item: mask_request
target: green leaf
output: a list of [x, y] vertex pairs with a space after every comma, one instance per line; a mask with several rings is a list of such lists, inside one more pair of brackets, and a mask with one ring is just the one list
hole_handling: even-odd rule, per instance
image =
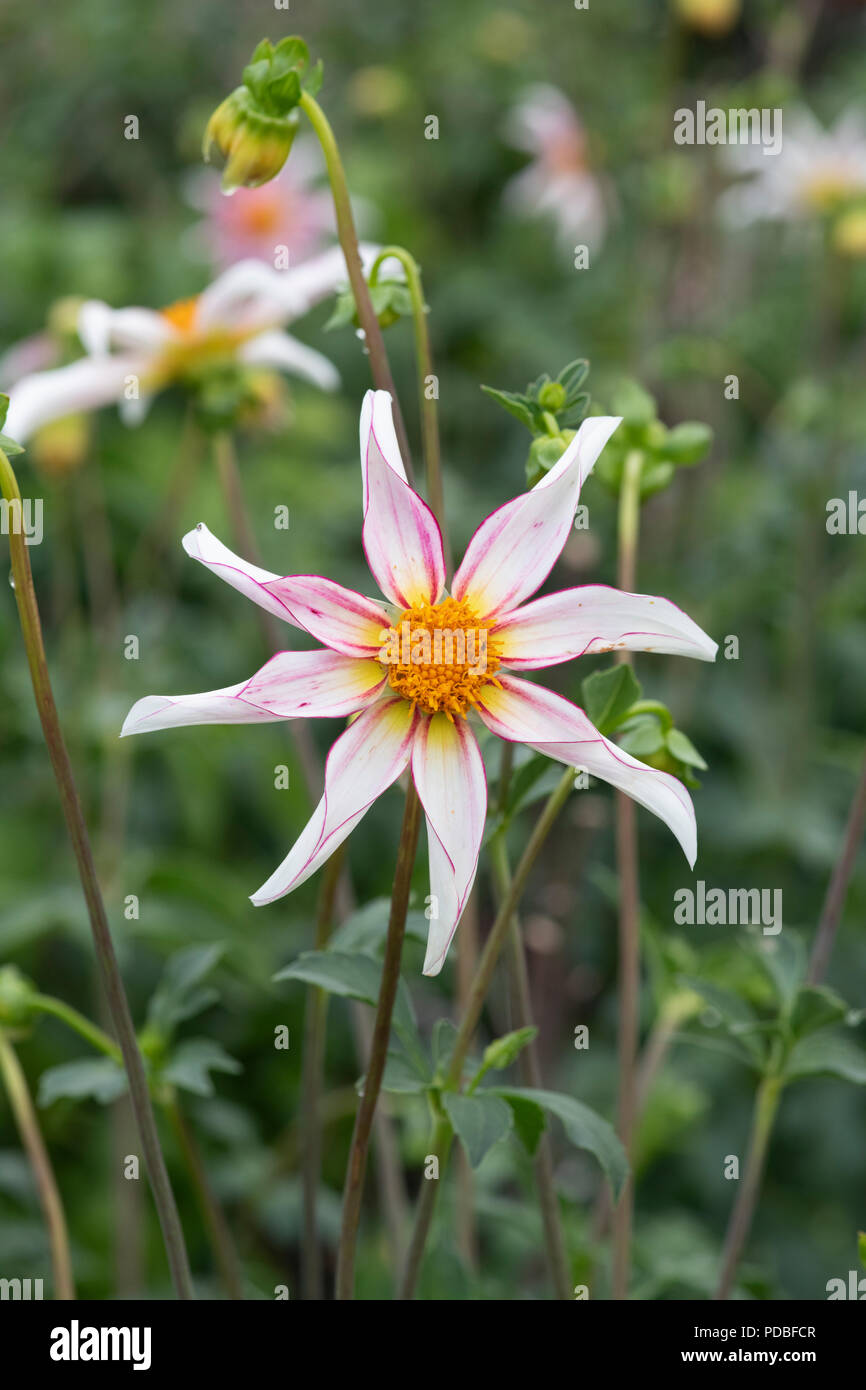
[[866, 1270], [866, 1233], [862, 1232], [858, 1232], [858, 1253], [861, 1266]]
[[[386, 937], [390, 910], [390, 898], [380, 897], [372, 900], [352, 913], [334, 933], [331, 939], [329, 949], [350, 952], [369, 952], [377, 950]], [[422, 911], [413, 910], [407, 913], [406, 926], [406, 935], [421, 942], [426, 942], [430, 924]]]
[[442, 1099], [453, 1128], [463, 1144], [472, 1167], [478, 1167], [490, 1148], [509, 1134], [513, 1124], [513, 1117], [511, 1107], [497, 1095], [482, 1092], [469, 1096], [446, 1091]]
[[508, 1033], [490, 1043], [486, 1048], [483, 1055], [482, 1064], [485, 1070], [492, 1069], [503, 1070], [510, 1066], [538, 1033], [537, 1027], [529, 1026]]
[[644, 427], [655, 421], [657, 413], [655, 402], [650, 394], [636, 382], [629, 379], [619, 383], [612, 395], [610, 414], [623, 417], [624, 424], [628, 427]]
[[499, 1087], [494, 1092], [507, 1100], [512, 1097], [534, 1102], [559, 1118], [570, 1141], [577, 1147], [593, 1154], [599, 1162], [610, 1184], [614, 1197], [619, 1195], [628, 1175], [628, 1163], [624, 1149], [612, 1126], [592, 1109], [570, 1096], [556, 1092], [523, 1088]]
[[703, 770], [707, 770], [707, 765], [690, 740], [681, 730], [673, 729], [668, 733], [666, 741], [667, 747], [671, 754], [681, 762], [687, 765]]
[[[314, 985], [339, 996], [353, 998], [375, 1007], [378, 1001], [382, 968], [379, 961], [366, 954], [330, 950], [304, 953], [294, 962], [273, 976], [275, 982], [292, 978]], [[412, 1057], [424, 1056], [407, 988], [401, 978], [398, 988], [393, 1017], [394, 1028]]]
[[200, 1013], [220, 997], [215, 988], [199, 988], [199, 982], [213, 969], [225, 949], [220, 943], [187, 948], [172, 955], [167, 962], [160, 980], [148, 1006], [147, 1016], [149, 1025], [168, 1038], [179, 1023]]
[[206, 1038], [194, 1038], [182, 1042], [175, 1048], [160, 1075], [162, 1079], [178, 1087], [206, 1097], [212, 1096], [215, 1091], [210, 1072], [237, 1074], [242, 1071], [242, 1065], [214, 1041]]
[[838, 994], [827, 986], [801, 986], [795, 1000], [790, 1020], [791, 1028], [795, 1036], [799, 1038], [840, 1022], [848, 1012], [848, 1006]]
[[621, 726], [617, 736], [618, 745], [625, 751], [640, 759], [651, 756], [663, 749], [665, 738], [661, 723], [655, 714], [639, 714], [628, 720]]
[[699, 422], [682, 422], [668, 431], [664, 444], [664, 455], [676, 464], [682, 466], [691, 466], [701, 461], [708, 453], [713, 443], [713, 432], [708, 425]]
[[[423, 1093], [430, 1088], [432, 1080], [430, 1076], [421, 1073], [417, 1065], [402, 1051], [389, 1050], [382, 1082], [382, 1090], [393, 1093]], [[359, 1092], [363, 1087], [363, 1077], [358, 1084]]]
[[602, 671], [594, 672], [582, 682], [581, 688], [585, 712], [602, 734], [613, 733], [623, 722], [631, 706], [640, 698], [641, 688], [629, 664], [621, 664]]
[[786, 1081], [813, 1075], [830, 1075], [860, 1085], [866, 1085], [866, 1053], [847, 1037], [838, 1034], [832, 1035], [821, 1032], [800, 1039], [793, 1047], [788, 1057], [784, 1075]]
[[504, 819], [509, 820], [521, 810], [548, 793], [561, 777], [561, 765], [552, 763], [551, 759], [541, 754], [533, 754], [515, 768], [509, 783]]
[[40, 1079], [38, 1093], [38, 1103], [40, 1107], [46, 1107], [61, 1098], [80, 1099], [91, 1098], [104, 1105], [118, 1098], [126, 1090], [127, 1082], [124, 1069], [110, 1057], [102, 1057], [70, 1062], [45, 1070]]
[[10, 458], [24, 453], [24, 448], [8, 436], [0, 432], [0, 449]]
[[458, 1033], [456, 1025], [449, 1018], [440, 1018], [434, 1026], [432, 1040], [432, 1051], [434, 1070], [437, 1076], [444, 1077], [452, 1058]]
[[773, 938], [765, 938], [756, 952], [757, 959], [770, 979], [786, 1012], [792, 1009], [806, 970], [806, 949], [802, 936], [787, 929]]
[[543, 1107], [535, 1102], [516, 1095], [505, 1095], [505, 1100], [511, 1106], [515, 1132], [529, 1155], [534, 1155], [546, 1126], [546, 1115]]
[[535, 410], [532, 403], [526, 396], [515, 393], [506, 392], [482, 384], [481, 389], [489, 397], [505, 408], [511, 414], [530, 429], [534, 429], [536, 417]]
[[565, 387], [569, 401], [573, 402], [574, 397], [586, 379], [590, 366], [588, 359], [580, 358], [573, 361], [562, 368], [558, 375], [557, 380]]
[[10, 400], [8, 395], [4, 393], [0, 393], [0, 430], [2, 430], [8, 411]]
[[640, 477], [640, 496], [643, 500], [655, 495], [666, 488], [670, 483], [675, 475], [675, 465], [667, 460], [657, 461], [650, 460], [644, 463]]

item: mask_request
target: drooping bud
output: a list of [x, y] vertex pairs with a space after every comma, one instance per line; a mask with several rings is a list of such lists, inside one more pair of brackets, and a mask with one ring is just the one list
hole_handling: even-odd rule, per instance
[[259, 44], [243, 74], [243, 82], [216, 109], [208, 122], [203, 141], [203, 156], [207, 162], [215, 145], [226, 160], [222, 184], [224, 192], [231, 193], [240, 187], [258, 187], [274, 178], [286, 163], [299, 123], [298, 107], [304, 89], [314, 92], [321, 83], [321, 64], [310, 70], [307, 45], [299, 38], [285, 38], [275, 46], [265, 39]]

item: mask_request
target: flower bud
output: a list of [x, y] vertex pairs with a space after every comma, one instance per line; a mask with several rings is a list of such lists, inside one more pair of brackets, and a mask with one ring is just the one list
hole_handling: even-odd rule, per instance
[[258, 187], [268, 182], [278, 174], [288, 158], [299, 123], [297, 112], [293, 111], [285, 116], [267, 115], [257, 108], [254, 98], [246, 86], [240, 86], [222, 102], [210, 118], [203, 141], [203, 156], [207, 162], [215, 144], [226, 160], [222, 182], [223, 191], [230, 194], [240, 187]]
[[57, 477], [64, 476], [77, 470], [85, 461], [90, 446], [91, 432], [89, 417], [80, 413], [63, 417], [45, 424], [36, 431], [30, 443], [30, 458], [36, 468], [46, 476]]
[[855, 259], [866, 258], [866, 207], [857, 207], [843, 214], [836, 223], [832, 235], [832, 244], [838, 254]]
[[32, 1002], [37, 992], [35, 985], [22, 974], [15, 966], [10, 965], [0, 968], [0, 1025], [16, 1027], [24, 1026], [32, 1021], [35, 1013]]

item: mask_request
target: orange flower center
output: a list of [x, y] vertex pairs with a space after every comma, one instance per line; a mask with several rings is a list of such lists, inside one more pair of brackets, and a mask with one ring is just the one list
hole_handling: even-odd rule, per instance
[[247, 200], [239, 211], [239, 219], [244, 230], [249, 234], [255, 236], [263, 236], [277, 232], [282, 220], [282, 207], [275, 198], [254, 197]]
[[194, 328], [198, 299], [197, 295], [189, 298], [176, 301], [161, 310], [161, 315], [176, 329], [183, 334], [191, 334]]
[[465, 717], [487, 684], [500, 685], [494, 676], [500, 665], [497, 642], [488, 635], [494, 619], [481, 620], [466, 600], [457, 600], [449, 597], [434, 605], [420, 602], [405, 610], [393, 627], [385, 630], [379, 660], [389, 668], [388, 682], [393, 690], [427, 713], [444, 713], [453, 722], [455, 716]]

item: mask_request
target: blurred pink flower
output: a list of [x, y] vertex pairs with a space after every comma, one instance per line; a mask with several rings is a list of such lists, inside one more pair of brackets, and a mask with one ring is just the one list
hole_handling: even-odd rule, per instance
[[571, 247], [576, 237], [584, 237], [588, 243], [600, 244], [608, 222], [602, 183], [588, 165], [587, 136], [574, 107], [561, 92], [549, 85], [537, 84], [527, 89], [521, 101], [510, 114], [505, 133], [509, 143], [533, 156], [532, 162], [506, 186], [505, 203], [524, 215], [550, 215], [555, 222], [561, 239]]
[[289, 159], [275, 178], [259, 188], [239, 188], [229, 197], [222, 192], [220, 174], [207, 170], [196, 171], [188, 186], [189, 202], [206, 216], [193, 230], [193, 242], [198, 252], [224, 268], [242, 259], [255, 258], [273, 265], [277, 248], [287, 246], [292, 266], [308, 258], [334, 237], [333, 209], [330, 192], [314, 187], [324, 172], [315, 142], [299, 138], [295, 142]]

